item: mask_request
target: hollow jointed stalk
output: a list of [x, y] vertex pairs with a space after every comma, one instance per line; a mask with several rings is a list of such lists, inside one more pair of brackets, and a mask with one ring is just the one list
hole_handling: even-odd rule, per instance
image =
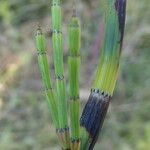
[[44, 85], [44, 89], [46, 97], [52, 118], [53, 121], [56, 128], [60, 127], [59, 126], [58, 120], [58, 116], [56, 102], [56, 96], [54, 92], [54, 90], [52, 86], [49, 70], [48, 59], [47, 61], [46, 50], [46, 45], [45, 38], [40, 27], [37, 29], [36, 36], [36, 46], [38, 54], [38, 62], [41, 75], [43, 84]]
[[124, 32], [126, 5], [126, 0], [106, 0], [106, 9], [105, 20], [106, 18], [105, 36], [103, 45], [102, 54], [100, 58], [100, 62], [98, 65], [96, 74], [95, 79], [93, 83], [91, 93], [88, 101], [84, 109], [81, 117], [80, 122], [82, 129], [82, 134], [84, 138], [82, 138], [81, 146], [81, 150], [92, 150], [98, 138], [99, 133], [102, 127], [109, 104], [111, 97], [112, 97], [116, 82], [117, 78], [118, 70], [119, 66], [120, 56], [122, 45]]
[[58, 116], [59, 126], [57, 130], [57, 134], [61, 145], [62, 147], [62, 149], [68, 149], [70, 148], [69, 131], [67, 116], [67, 112], [66, 93], [64, 76], [63, 57], [63, 53], [62, 48], [63, 50], [62, 43], [62, 38], [61, 19], [61, 13], [60, 0], [52, 0], [52, 5], [51, 9], [52, 17], [52, 28], [53, 32], [52, 37], [53, 53], [54, 59], [55, 75], [56, 79], [56, 85], [57, 97], [58, 99], [57, 104]]
[[79, 20], [76, 16], [74, 11], [73, 17], [71, 19], [69, 26], [69, 56], [68, 60], [69, 76], [69, 96], [70, 100], [69, 104], [70, 108], [70, 122], [71, 140], [71, 150], [80, 150], [80, 125], [79, 120], [80, 110], [79, 91], [79, 81], [80, 63], [80, 25]]

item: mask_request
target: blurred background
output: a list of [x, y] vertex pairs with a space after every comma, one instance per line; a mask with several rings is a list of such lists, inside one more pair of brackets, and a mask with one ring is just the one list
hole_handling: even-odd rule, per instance
[[[51, 36], [50, 0], [0, 0], [0, 150], [59, 150], [55, 134], [55, 130], [52, 124], [47, 105], [42, 89], [42, 85], [37, 64], [37, 56], [34, 41], [34, 36], [38, 23], [42, 26], [47, 39], [48, 55], [51, 71], [54, 78], [54, 73], [52, 55]], [[114, 96], [98, 142], [95, 147], [95, 150], [150, 150], [150, 66], [150, 17], [150, 4], [149, 0], [128, 0], [127, 11], [127, 17], [125, 35], [119, 77]], [[78, 15], [81, 20], [82, 34], [82, 43], [81, 54], [82, 58], [81, 77], [80, 81], [81, 85], [81, 99], [82, 107], [84, 106], [88, 97], [90, 91], [90, 87], [98, 59], [99, 50], [101, 46], [101, 42], [103, 38], [104, 21], [103, 16], [103, 0], [76, 0], [76, 4]], [[72, 13], [73, 5], [73, 0], [63, 0], [62, 6], [63, 14], [63, 26], [64, 60], [66, 75], [67, 79], [67, 55], [68, 51], [67, 26]]]

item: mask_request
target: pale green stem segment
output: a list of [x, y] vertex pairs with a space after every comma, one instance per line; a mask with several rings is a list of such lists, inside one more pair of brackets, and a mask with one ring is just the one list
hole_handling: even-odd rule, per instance
[[117, 77], [119, 65], [120, 55], [120, 42], [119, 44], [120, 37], [119, 24], [117, 12], [115, 9], [115, 0], [107, 0], [106, 3], [107, 8], [105, 17], [106, 16], [105, 36], [102, 51], [102, 55], [101, 55], [99, 64], [97, 70], [95, 79], [93, 85], [92, 89], [99, 89], [102, 91], [103, 91], [111, 96], [113, 95], [113, 92], [114, 90]]
[[47, 100], [49, 105], [50, 111], [52, 118], [53, 121], [56, 128], [58, 128], [58, 116], [56, 104], [56, 96], [53, 89], [50, 77], [49, 68], [48, 62], [46, 54], [46, 44], [44, 34], [43, 36], [42, 31], [39, 27], [36, 33], [36, 46], [38, 54], [38, 62], [41, 75], [43, 84], [44, 85], [44, 89], [46, 97]]
[[69, 70], [69, 85], [70, 107], [70, 118], [71, 136], [71, 149], [74, 150], [79, 150], [80, 148], [80, 125], [79, 120], [80, 110], [79, 91], [79, 82], [80, 64], [80, 43], [81, 39], [80, 30], [80, 26], [79, 19], [75, 16], [74, 15], [71, 19], [69, 26], [69, 56], [68, 60]]
[[63, 53], [62, 38], [61, 19], [62, 18], [61, 13], [60, 0], [52, 0], [51, 15], [52, 13], [52, 28], [53, 32], [52, 37], [53, 53], [54, 59], [55, 76], [56, 78], [56, 88], [58, 101], [57, 102], [58, 117], [59, 123], [59, 127], [57, 131], [58, 136], [60, 141], [61, 141], [60, 143], [63, 149], [69, 149], [70, 144], [69, 137], [69, 132], [67, 114], [67, 107], [65, 82], [64, 78], [64, 74], [63, 57]]
[[54, 62], [55, 71], [56, 81], [56, 86], [58, 97], [58, 105], [57, 103], [58, 110], [59, 124], [59, 128], [64, 128], [68, 127], [67, 118], [67, 109], [66, 104], [67, 106], [66, 99], [65, 85], [64, 76], [63, 59], [62, 43], [62, 39], [61, 22], [61, 14], [60, 1], [58, 0], [53, 0], [52, 3], [52, 28], [53, 32], [52, 39], [53, 48]]

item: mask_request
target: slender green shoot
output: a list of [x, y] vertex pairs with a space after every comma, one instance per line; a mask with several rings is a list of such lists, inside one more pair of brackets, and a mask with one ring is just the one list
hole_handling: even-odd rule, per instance
[[69, 26], [69, 56], [68, 60], [69, 70], [69, 89], [70, 103], [69, 101], [70, 107], [70, 117], [71, 143], [71, 150], [80, 150], [80, 125], [79, 120], [80, 110], [79, 91], [79, 81], [80, 63], [80, 25], [79, 20], [76, 16], [74, 11], [73, 17], [71, 19]]
[[56, 103], [57, 99], [56, 101], [56, 96], [54, 92], [54, 90], [52, 86], [49, 70], [48, 59], [47, 61], [46, 50], [46, 45], [45, 38], [40, 27], [37, 29], [36, 36], [36, 46], [38, 54], [38, 62], [41, 75], [43, 84], [44, 85], [44, 89], [47, 101], [49, 105], [50, 111], [52, 118], [53, 121], [56, 128], [58, 128], [59, 125], [58, 120], [58, 116]]
[[66, 92], [64, 75], [63, 56], [62, 36], [61, 21], [62, 15], [61, 13], [60, 0], [52, 0], [52, 5], [51, 9], [52, 17], [52, 28], [53, 32], [52, 36], [53, 54], [55, 71], [56, 85], [57, 96], [58, 100], [57, 103], [58, 117], [59, 123], [59, 127], [57, 130], [57, 134], [61, 142], [62, 143], [60, 143], [63, 149], [69, 149], [70, 147], [69, 135], [69, 131], [67, 115], [67, 111]]

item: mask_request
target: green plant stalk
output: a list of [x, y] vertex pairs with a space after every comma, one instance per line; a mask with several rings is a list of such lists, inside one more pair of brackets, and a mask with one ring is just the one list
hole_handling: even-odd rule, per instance
[[79, 91], [79, 81], [80, 63], [80, 25], [79, 20], [74, 14], [70, 22], [69, 27], [69, 56], [68, 60], [69, 72], [69, 85], [70, 107], [70, 114], [71, 140], [71, 150], [80, 150], [80, 125], [79, 120], [80, 110]]
[[59, 127], [57, 130], [57, 134], [61, 142], [62, 143], [60, 143], [63, 149], [68, 149], [70, 148], [69, 131], [67, 116], [67, 110], [66, 93], [64, 76], [63, 57], [63, 53], [62, 49], [63, 49], [62, 42], [62, 38], [61, 19], [61, 13], [60, 0], [52, 0], [52, 5], [51, 9], [52, 17], [52, 28], [53, 32], [52, 37], [53, 53], [54, 59], [55, 75], [56, 79], [56, 87], [57, 95], [58, 99], [57, 104], [58, 115]]
[[54, 89], [53, 89], [50, 77], [49, 68], [48, 62], [46, 54], [46, 44], [44, 35], [42, 34], [42, 30], [39, 28], [38, 27], [36, 34], [36, 46], [38, 54], [38, 62], [41, 75], [43, 84], [44, 85], [44, 89], [47, 101], [50, 109], [50, 114], [51, 112], [52, 119], [56, 128], [58, 128], [59, 125], [58, 120], [58, 116], [56, 104], [56, 96], [54, 92]]
[[91, 93], [88, 101], [84, 109], [81, 117], [80, 122], [82, 128], [82, 132], [81, 136], [83, 136], [81, 144], [81, 150], [92, 150], [98, 138], [98, 135], [101, 129], [106, 115], [110, 100], [113, 94], [118, 74], [119, 64], [122, 45], [123, 40], [124, 28], [125, 20], [125, 16], [126, 0], [106, 0], [105, 2], [106, 6], [106, 10], [105, 19], [106, 23], [105, 30], [105, 35], [103, 45], [102, 52], [95, 77], [95, 79], [93, 82]]
[[[119, 65], [120, 53], [120, 43], [118, 42], [120, 38], [120, 34], [118, 20], [118, 16], [116, 11], [111, 11], [111, 9], [109, 13], [107, 14], [106, 27], [105, 38], [103, 48], [103, 54], [100, 59], [104, 60], [98, 66], [97, 72], [96, 75], [96, 80], [98, 81], [94, 81], [93, 87], [91, 88], [95, 89], [99, 89], [102, 91], [103, 91], [112, 96], [114, 90], [114, 86], [112, 86], [111, 87], [110, 82], [115, 82], [117, 81], [115, 80], [112, 81], [112, 78], [117, 78], [117, 73], [113, 74], [113, 70], [119, 70], [118, 69]], [[116, 72], [118, 71], [114, 71]], [[115, 83], [111, 83], [113, 84]]]

